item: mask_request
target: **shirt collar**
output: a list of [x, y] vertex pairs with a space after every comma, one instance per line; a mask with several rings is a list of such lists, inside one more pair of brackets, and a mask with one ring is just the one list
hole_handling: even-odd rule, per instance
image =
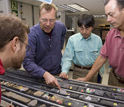
[[121, 37], [120, 31], [121, 30], [117, 29], [116, 28], [114, 37], [116, 38], [117, 37]]
[[4, 70], [3, 65], [1, 59], [0, 60], [0, 75], [3, 75], [5, 72], [5, 68]]
[[85, 40], [90, 40], [91, 38], [92, 32], [91, 35], [86, 39], [81, 35], [81, 34], [80, 32], [80, 40], [85, 39]]

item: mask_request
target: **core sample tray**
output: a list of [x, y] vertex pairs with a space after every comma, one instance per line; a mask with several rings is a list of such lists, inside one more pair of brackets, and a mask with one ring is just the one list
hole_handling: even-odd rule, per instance
[[1, 106], [4, 106], [4, 103], [13, 105], [15, 107], [124, 107], [124, 89], [122, 88], [110, 86], [104, 86], [104, 85], [87, 82], [82, 82], [74, 80], [67, 80], [56, 77], [61, 87], [61, 89], [60, 91], [57, 87], [49, 86], [51, 85], [46, 85], [44, 80], [42, 79], [38, 79], [33, 77], [25, 71], [20, 70], [16, 70], [11, 68], [12, 69], [7, 69], [5, 72], [5, 74], [0, 76], [1, 83], [1, 87], [2, 97]]

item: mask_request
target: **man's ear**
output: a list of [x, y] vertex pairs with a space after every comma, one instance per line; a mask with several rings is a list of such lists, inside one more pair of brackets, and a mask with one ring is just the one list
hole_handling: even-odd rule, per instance
[[92, 27], [92, 31], [94, 28], [95, 27]]
[[124, 8], [121, 9], [119, 10], [124, 12]]
[[12, 41], [11, 47], [13, 52], [15, 52], [18, 46], [19, 40], [19, 38], [18, 37], [14, 37]]

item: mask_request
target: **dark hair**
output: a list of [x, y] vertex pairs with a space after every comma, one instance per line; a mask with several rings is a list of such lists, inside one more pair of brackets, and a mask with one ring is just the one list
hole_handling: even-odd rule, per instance
[[95, 22], [94, 18], [92, 14], [83, 14], [81, 15], [80, 15], [77, 21], [78, 28], [79, 26], [80, 28], [83, 24], [86, 28], [90, 27], [94, 27]]
[[[116, 0], [117, 4], [121, 10], [122, 9], [124, 8], [124, 0]], [[105, 0], [104, 5], [104, 6], [107, 5], [110, 0]]]
[[105, 0], [104, 5], [104, 6], [108, 4], [109, 0]]
[[22, 40], [26, 39], [25, 38], [25, 34], [26, 32], [29, 33], [29, 27], [19, 18], [15, 16], [5, 14], [1, 14], [3, 15], [0, 15], [0, 49], [4, 47], [7, 43], [15, 37], [17, 37]]

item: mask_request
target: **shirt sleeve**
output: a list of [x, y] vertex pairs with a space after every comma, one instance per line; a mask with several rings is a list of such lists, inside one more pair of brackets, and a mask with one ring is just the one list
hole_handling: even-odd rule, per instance
[[70, 37], [69, 39], [65, 49], [63, 56], [61, 61], [62, 73], [68, 73], [69, 70], [71, 66], [74, 55], [74, 49], [73, 44]]
[[38, 78], [42, 78], [43, 75], [46, 71], [35, 63], [36, 51], [36, 46], [37, 40], [35, 31], [31, 31], [29, 35], [28, 36], [28, 40], [29, 38], [28, 43], [31, 48], [32, 49], [28, 52], [26, 52], [26, 55], [24, 60], [23, 65], [26, 71], [28, 72], [33, 76]]
[[67, 30], [64, 24], [63, 23], [63, 27], [61, 37], [61, 51], [63, 48], [65, 37], [65, 33], [66, 35]]
[[[102, 77], [104, 73], [104, 65], [100, 68], [99, 72]], [[102, 47], [102, 41], [100, 37], [99, 42], [99, 50], [98, 48], [99, 52], [99, 54]]]
[[100, 37], [99, 41], [99, 45], [97, 46], [99, 46], [98, 48], [99, 54], [102, 47], [102, 41]]

